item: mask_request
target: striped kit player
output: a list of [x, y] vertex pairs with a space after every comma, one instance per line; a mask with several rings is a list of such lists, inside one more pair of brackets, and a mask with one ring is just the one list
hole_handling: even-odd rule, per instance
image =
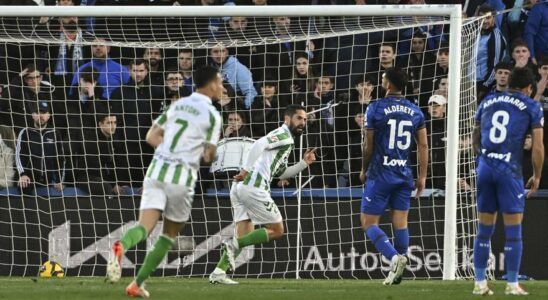
[[196, 71], [193, 75], [196, 92], [189, 96], [178, 100], [163, 114], [155, 121], [146, 138], [147, 142], [156, 148], [153, 161], [149, 167], [144, 182], [138, 224], [126, 232], [122, 238], [113, 245], [113, 253], [107, 267], [107, 276], [113, 283], [121, 278], [121, 264], [124, 253], [148, 237], [163, 213], [163, 232], [152, 248], [148, 251], [143, 264], [134, 280], [126, 289], [126, 295], [133, 297], [148, 297], [149, 293], [144, 289], [144, 282], [165, 257], [174, 244], [174, 240], [189, 218], [193, 200], [194, 188], [201, 159], [206, 163], [211, 163], [216, 155], [216, 146], [220, 135], [221, 119], [219, 112], [212, 106], [212, 101], [220, 99], [223, 89], [221, 76], [217, 68], [205, 67]]
[[[284, 232], [283, 219], [278, 208], [270, 196], [270, 185], [274, 176], [283, 179], [290, 178], [298, 174], [315, 161], [315, 149], [307, 150], [300, 162], [287, 168], [287, 161], [294, 146], [294, 138], [302, 134], [308, 118], [304, 107], [295, 105], [289, 105], [286, 110], [284, 116], [284, 124], [279, 128], [274, 130], [255, 142], [248, 153], [247, 163], [243, 167], [239, 174], [234, 177], [235, 181], [232, 187], [230, 195], [233, 208], [237, 236], [223, 243], [223, 251], [221, 259], [209, 279], [210, 283], [229, 284], [238, 284], [226, 275], [228, 269], [235, 270], [235, 259], [242, 249], [247, 246], [265, 243], [281, 238]], [[254, 225], [261, 225], [265, 227], [254, 230]]]

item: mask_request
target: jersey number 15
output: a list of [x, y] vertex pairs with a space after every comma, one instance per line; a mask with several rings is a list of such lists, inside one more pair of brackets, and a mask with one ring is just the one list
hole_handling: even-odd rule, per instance
[[[389, 119], [388, 124], [390, 126], [389, 149], [394, 149], [396, 145], [400, 150], [406, 150], [410, 147], [412, 138], [411, 131], [407, 130], [406, 131], [406, 127], [412, 127], [413, 123], [408, 120], [403, 120], [398, 123], [396, 119]], [[396, 142], [396, 138], [398, 139]]]

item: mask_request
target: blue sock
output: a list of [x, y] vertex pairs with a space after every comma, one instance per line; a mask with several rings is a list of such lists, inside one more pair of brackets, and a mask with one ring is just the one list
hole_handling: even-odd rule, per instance
[[487, 265], [490, 253], [490, 240], [495, 228], [493, 225], [478, 224], [478, 232], [476, 238], [474, 242], [474, 251], [473, 256], [475, 273], [475, 277], [476, 281], [484, 281], [486, 278], [486, 273]]
[[394, 247], [398, 253], [402, 255], [406, 255], [408, 250], [409, 242], [409, 232], [408, 228], [404, 228], [402, 229], [396, 229], [394, 232]]
[[505, 263], [507, 275], [507, 281], [510, 283], [514, 283], [518, 282], [518, 277], [523, 247], [522, 242], [522, 228], [521, 223], [517, 225], [509, 225], [505, 226], [505, 232], [506, 240], [504, 248], [505, 254]]
[[382, 255], [390, 260], [392, 259], [392, 257], [398, 254], [388, 239], [385, 233], [377, 226], [370, 226], [366, 231], [367, 237], [372, 241], [376, 248]]

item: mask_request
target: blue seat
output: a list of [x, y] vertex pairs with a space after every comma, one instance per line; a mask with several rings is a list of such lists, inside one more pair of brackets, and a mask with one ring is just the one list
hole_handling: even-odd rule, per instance
[[21, 196], [20, 191], [18, 187], [8, 187], [10, 188], [6, 188], [0, 189], [0, 196]]

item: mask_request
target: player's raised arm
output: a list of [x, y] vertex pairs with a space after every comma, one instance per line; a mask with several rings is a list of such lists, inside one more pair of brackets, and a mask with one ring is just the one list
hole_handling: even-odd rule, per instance
[[155, 123], [149, 130], [147, 133], [146, 138], [146, 142], [154, 148], [156, 148], [163, 142], [164, 130], [159, 125]]
[[531, 197], [537, 191], [539, 187], [544, 159], [543, 131], [542, 127], [538, 128], [534, 128], [532, 131], [532, 152], [533, 172], [533, 176], [527, 181], [527, 187], [531, 189], [527, 195], [527, 198]]

